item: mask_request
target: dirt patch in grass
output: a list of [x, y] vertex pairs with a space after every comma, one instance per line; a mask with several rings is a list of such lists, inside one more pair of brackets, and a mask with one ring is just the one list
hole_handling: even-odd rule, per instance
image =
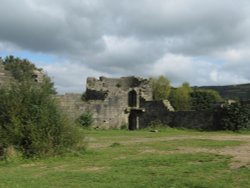
[[249, 158], [250, 152], [250, 136], [248, 135], [225, 135], [221, 136], [212, 136], [208, 137], [208, 139], [215, 140], [228, 140], [243, 141], [244, 143], [238, 146], [230, 147], [226, 147], [218, 149], [206, 149], [207, 151], [205, 152], [210, 152], [222, 155], [229, 155], [233, 157], [231, 164], [230, 163], [231, 168], [237, 168], [246, 166], [250, 167], [250, 156]]
[[[231, 168], [250, 167], [250, 135], [197, 135], [193, 136], [183, 135], [180, 135], [176, 136], [170, 136], [155, 138], [147, 138], [143, 137], [135, 138], [128, 140], [122, 140], [118, 142], [123, 145], [128, 145], [141, 143], [165, 141], [170, 141], [188, 139], [203, 139], [219, 141], [240, 141], [244, 142], [244, 143], [238, 146], [228, 146], [221, 148], [210, 148], [190, 147], [179, 147], [175, 150], [167, 151], [162, 151], [162, 150], [142, 148], [141, 152], [142, 154], [153, 153], [166, 154], [185, 153], [204, 152], [209, 153], [213, 153], [221, 155], [228, 155], [232, 156]], [[109, 147], [112, 142], [112, 138], [111, 136], [111, 140], [104, 143], [91, 143], [90, 141], [89, 146], [92, 148], [102, 148]]]

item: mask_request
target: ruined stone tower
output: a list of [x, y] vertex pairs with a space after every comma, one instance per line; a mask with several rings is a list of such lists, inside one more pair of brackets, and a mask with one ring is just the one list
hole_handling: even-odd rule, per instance
[[76, 118], [80, 116], [84, 112], [88, 112], [92, 113], [95, 121], [94, 123], [96, 127], [105, 128], [121, 128], [122, 126], [126, 126], [130, 129], [135, 129], [139, 128], [139, 116], [146, 111], [141, 106], [142, 101], [148, 101], [152, 100], [152, 91], [151, 87], [150, 80], [137, 77], [130, 77], [112, 78], [100, 77], [99, 79], [93, 78], [87, 78], [87, 85], [85, 97], [85, 101], [84, 102], [80, 100], [81, 95], [72, 94], [68, 94], [61, 96], [57, 97], [64, 108], [71, 117]]
[[115, 126], [121, 127], [127, 124], [129, 129], [139, 129], [139, 117], [145, 110], [139, 107], [142, 101], [147, 101], [152, 100], [152, 92], [149, 80], [137, 77], [123, 77], [118, 79], [101, 77], [100, 76], [99, 80], [92, 78], [88, 78], [87, 81], [86, 100], [91, 101], [102, 100], [104, 105], [102, 108], [97, 107], [104, 110], [99, 110], [98, 115], [98, 120], [99, 124], [105, 124], [112, 127]]

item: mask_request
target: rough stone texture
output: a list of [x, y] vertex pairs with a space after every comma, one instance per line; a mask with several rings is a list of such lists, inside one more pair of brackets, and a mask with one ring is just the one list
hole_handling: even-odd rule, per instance
[[86, 97], [87, 100], [103, 100], [110, 97], [118, 96], [122, 93], [127, 93], [132, 89], [136, 89], [139, 95], [146, 100], [152, 100], [152, 91], [149, 80], [137, 77], [130, 77], [112, 78], [100, 77], [99, 79], [93, 78], [87, 78], [87, 82]]
[[124, 77], [117, 79], [102, 77], [98, 79], [94, 78], [87, 78], [87, 88], [85, 97], [86, 101], [81, 101], [81, 95], [77, 94], [68, 94], [57, 97], [65, 112], [75, 119], [85, 112], [89, 112], [93, 114], [94, 122], [94, 127], [107, 128], [120, 128], [125, 125], [131, 130], [148, 127], [152, 122], [159, 121], [170, 126], [177, 127], [182, 127], [198, 129], [212, 129], [217, 121], [213, 111], [210, 110], [206, 111], [179, 111], [175, 112], [169, 101], [165, 100], [159, 101], [152, 101], [152, 89], [149, 80], [135, 77]]
[[129, 122], [133, 122], [135, 127], [135, 128], [139, 128], [138, 121], [138, 114], [142, 113], [143, 109], [140, 108], [140, 98], [144, 101], [152, 100], [152, 92], [149, 80], [141, 78], [135, 77], [109, 78], [103, 77], [98, 78], [100, 79], [92, 78], [87, 78], [87, 87], [85, 97], [86, 102], [81, 100], [81, 95], [77, 94], [71, 94], [59, 95], [56, 97], [65, 112], [73, 119], [75, 119], [85, 112], [89, 112], [92, 113], [94, 120], [94, 126], [102, 128], [120, 128], [123, 126], [128, 126]]
[[34, 79], [37, 83], [42, 83], [44, 79], [45, 75], [42, 71], [38, 70], [34, 70], [33, 73], [33, 75], [32, 75]]
[[142, 114], [140, 118], [140, 128], [143, 128], [148, 126], [154, 122], [155, 121], [168, 125], [172, 127], [182, 127], [196, 129], [215, 129], [216, 117], [213, 110], [195, 111], [171, 111], [168, 106], [164, 104], [164, 101], [147, 101], [143, 103], [143, 107], [145, 108], [145, 113]]

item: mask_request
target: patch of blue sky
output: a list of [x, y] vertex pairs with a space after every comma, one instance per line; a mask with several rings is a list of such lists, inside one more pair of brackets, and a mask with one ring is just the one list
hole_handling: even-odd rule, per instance
[[0, 57], [5, 58], [7, 56], [12, 55], [16, 57], [18, 57], [22, 59], [26, 59], [34, 63], [48, 64], [52, 64], [58, 61], [58, 58], [56, 56], [40, 53], [36, 53], [28, 51], [0, 51]]
[[222, 65], [226, 63], [225, 60], [224, 60], [220, 58], [211, 57], [205, 56], [199, 56], [191, 58], [195, 61], [206, 62], [212, 63], [218, 65]]

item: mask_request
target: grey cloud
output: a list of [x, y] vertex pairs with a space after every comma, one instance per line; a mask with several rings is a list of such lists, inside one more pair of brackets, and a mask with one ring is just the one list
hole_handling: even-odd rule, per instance
[[[249, 65], [248, 59], [238, 61], [231, 67], [231, 61], [217, 54], [230, 49], [240, 49], [245, 50], [250, 44], [249, 32], [250, 28], [250, 3], [246, 0], [202, 0], [184, 0], [139, 0], [135, 1], [127, 0], [76, 0], [72, 1], [60, 0], [26, 0], [22, 1], [16, 0], [2, 0], [0, 10], [0, 48], [6, 44], [31, 52], [49, 54], [60, 57], [75, 64], [84, 67], [83, 71], [90, 69], [95, 71], [95, 75], [101, 74], [114, 75], [142, 75], [160, 74], [161, 71], [151, 73], [156, 64], [168, 54], [178, 57], [180, 55], [191, 59], [189, 63], [190, 67], [181, 69], [191, 74], [184, 74], [188, 80], [197, 83], [213, 82], [209, 77], [213, 69], [232, 75], [241, 75], [242, 79], [250, 80], [248, 70], [241, 67]], [[209, 65], [202, 61], [198, 63], [192, 60], [197, 57], [205, 57], [220, 58], [226, 61], [225, 66], [218, 66], [213, 62], [209, 62]], [[182, 81], [181, 71], [174, 70], [163, 72], [178, 82]], [[61, 89], [76, 79], [72, 72], [62, 79], [69, 79], [59, 83]], [[198, 67], [200, 71], [206, 70], [204, 74], [200, 74], [200, 80], [194, 79], [192, 70]], [[110, 41], [105, 41], [105, 36], [117, 40], [110, 50]], [[49, 72], [59, 78], [57, 73], [51, 68]], [[64, 66], [70, 67], [68, 64], [60, 63]]]

